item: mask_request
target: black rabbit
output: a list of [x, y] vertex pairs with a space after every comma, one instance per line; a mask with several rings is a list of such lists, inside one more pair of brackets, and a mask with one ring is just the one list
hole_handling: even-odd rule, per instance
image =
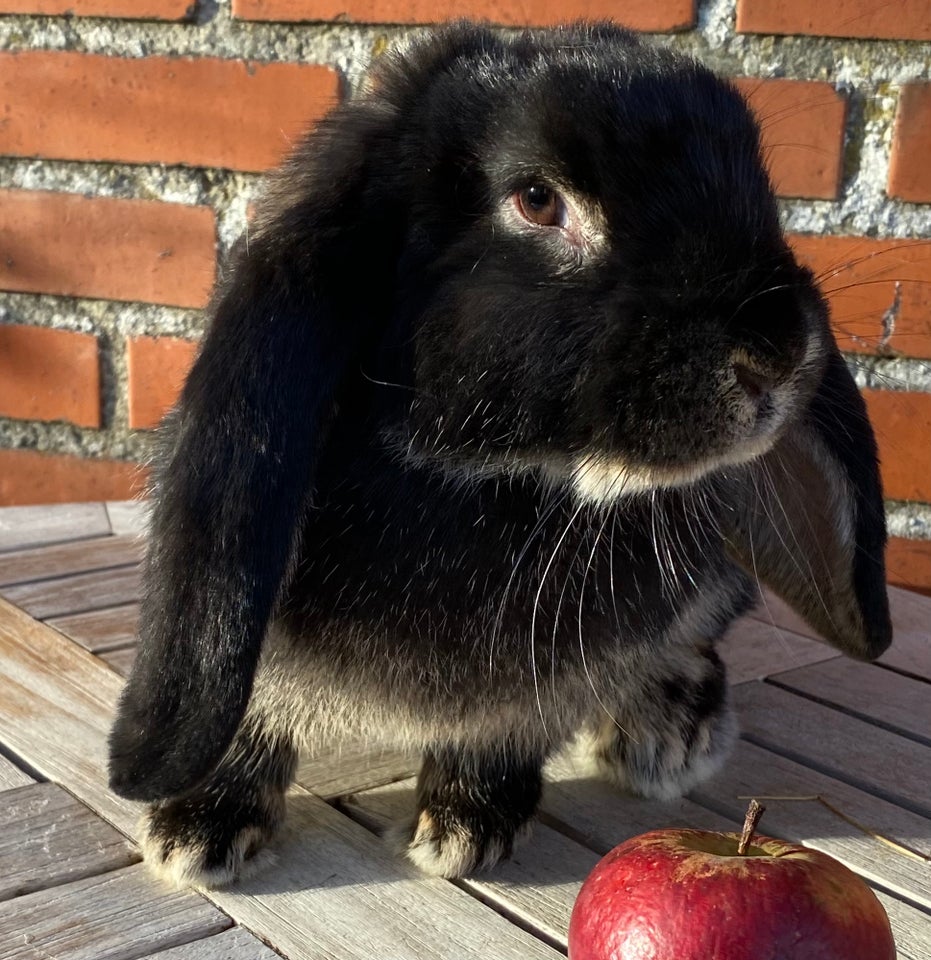
[[879, 656], [890, 640], [883, 560], [885, 531], [874, 441], [861, 399], [832, 338], [824, 301], [786, 246], [751, 113], [734, 88], [694, 62], [605, 23], [505, 36], [462, 22], [380, 58], [359, 95], [333, 110], [277, 174], [211, 308], [212, 322], [179, 404], [163, 428], [141, 622], [141, 648], [111, 737], [111, 784], [123, 796], [153, 802], [146, 816], [146, 857], [168, 877], [208, 885], [230, 881], [280, 823], [299, 745], [326, 735], [360, 736], [423, 750], [417, 808], [405, 835], [409, 857], [428, 871], [453, 877], [505, 857], [536, 810], [545, 758], [580, 733], [606, 772], [632, 791], [661, 798], [682, 793], [721, 764], [735, 731], [715, 641], [767, 583], [840, 649], [861, 659]]

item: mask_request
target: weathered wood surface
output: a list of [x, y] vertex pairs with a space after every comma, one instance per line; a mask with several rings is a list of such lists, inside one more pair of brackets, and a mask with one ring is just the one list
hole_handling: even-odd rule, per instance
[[419, 758], [402, 752], [369, 747], [361, 743], [349, 742], [316, 750], [301, 760], [296, 778], [298, 783], [324, 799], [330, 799], [393, 782], [411, 776], [419, 769]]
[[769, 681], [781, 687], [806, 696], [915, 739], [931, 744], [931, 688], [927, 683], [893, 671], [843, 658], [836, 659], [799, 669], [772, 674]]
[[271, 849], [278, 854], [274, 869], [238, 885], [235, 892], [211, 891], [212, 900], [292, 960], [317, 960], [321, 957], [355, 960], [389, 957], [393, 960], [488, 960], [557, 960], [560, 954], [479, 902], [458, 886], [436, 878], [425, 878], [390, 851], [376, 836], [320, 799], [299, 788], [289, 797], [289, 820]]
[[116, 535], [124, 535], [138, 537], [143, 537], [147, 529], [149, 510], [149, 502], [144, 500], [106, 502], [105, 509], [112, 531]]
[[231, 920], [196, 893], [170, 890], [152, 878], [144, 866], [140, 864], [23, 896], [0, 904], [0, 960], [118, 960], [133, 960], [155, 949], [179, 946], [219, 932], [231, 926]]
[[135, 642], [139, 613], [139, 604], [129, 604], [61, 617], [47, 618], [45, 622], [92, 652], [99, 653], [130, 645]]
[[280, 956], [269, 948], [247, 931], [240, 927], [236, 927], [196, 942], [154, 953], [148, 954], [139, 960], [280, 960]]
[[[749, 797], [762, 797], [766, 810], [759, 831], [808, 845], [834, 857], [871, 881], [931, 908], [931, 820], [745, 741], [739, 741], [721, 774], [692, 791], [692, 798], [732, 819], [735, 824], [743, 819]], [[927, 861], [908, 855], [907, 850], [929, 857]], [[874, 835], [901, 845], [898, 849]], [[815, 798], [822, 797], [833, 810]]]
[[6, 507], [0, 510], [0, 552], [65, 541], [87, 539], [109, 535], [112, 531], [105, 506], [98, 503], [42, 506]]
[[[8, 759], [0, 755], [0, 791], [4, 791], [31, 784], [35, 781], [26, 773]], [[1, 703], [0, 705], [0, 710], [4, 709]]]
[[[517, 847], [512, 858], [487, 874], [479, 874], [458, 882], [461, 886], [508, 915], [520, 918], [524, 924], [563, 948], [567, 948], [567, 930], [572, 907], [582, 881], [598, 862], [599, 854], [541, 822], [534, 825], [532, 835]], [[346, 801], [345, 808], [373, 830], [381, 831], [393, 824], [411, 820], [414, 809], [414, 782], [409, 780], [358, 793]]]
[[102, 608], [136, 603], [140, 597], [140, 580], [141, 574], [138, 565], [133, 565], [4, 587], [2, 593], [5, 598], [37, 619], [72, 615]]
[[[683, 800], [661, 805], [619, 796], [615, 790], [600, 782], [575, 778], [571, 760], [559, 759], [550, 766], [542, 819], [528, 842], [516, 852], [514, 859], [486, 877], [481, 875], [459, 882], [463, 887], [528, 924], [561, 945], [565, 943], [566, 924], [587, 865], [622, 840], [662, 825], [699, 827], [736, 832], [745, 812], [746, 800], [733, 807], [734, 816], [721, 816], [693, 801]], [[857, 846], [856, 831], [852, 843], [847, 823], [835, 820], [832, 828], [824, 823], [820, 812], [811, 811], [811, 815], [779, 820], [788, 829], [763, 831], [824, 849], [848, 863], [871, 880], [893, 878], [911, 899], [921, 889], [927, 899], [928, 866], [896, 853], [885, 856], [899, 859], [888, 875], [875, 866], [862, 870], [868, 856], [844, 857], [845, 849]], [[931, 954], [931, 916], [878, 890], [878, 895], [886, 908], [897, 944], [899, 960], [926, 960]], [[373, 828], [382, 828], [387, 821], [407, 817], [412, 802], [411, 783], [399, 783], [361, 793], [343, 802], [369, 819]], [[734, 784], [722, 781], [700, 795], [720, 808], [722, 795], [728, 794]], [[893, 808], [889, 811], [891, 823], [902, 826], [903, 816], [912, 820], [901, 832], [907, 835], [920, 819]], [[863, 798], [874, 815], [883, 815], [883, 802], [867, 797]], [[825, 843], [817, 834], [819, 828], [837, 836]], [[575, 830], [581, 810], [588, 821], [582, 831]], [[735, 763], [745, 763], [748, 758], [738, 747]], [[595, 814], [588, 813], [590, 793], [595, 795]], [[557, 819], [551, 814], [554, 808], [563, 815]], [[546, 824], [555, 823], [560, 831], [549, 828]], [[924, 820], [916, 831], [924, 831]]]
[[746, 616], [733, 625], [717, 647], [719, 653], [726, 664], [729, 681], [734, 684], [765, 677], [775, 672], [804, 666], [839, 657], [837, 652], [825, 644], [782, 627]]
[[743, 736], [752, 742], [855, 786], [859, 787], [924, 816], [931, 816], [931, 746], [919, 743], [765, 683], [742, 684], [734, 689], [735, 704], [740, 714]]
[[126, 838], [56, 784], [38, 783], [0, 793], [0, 901], [130, 865], [138, 861], [139, 855]]
[[97, 539], [73, 541], [57, 545], [18, 550], [0, 554], [0, 586], [4, 587], [111, 568], [136, 564], [141, 560], [145, 544], [136, 538], [124, 536], [107, 536]]
[[[891, 616], [894, 628], [894, 638], [892, 646], [879, 660], [879, 664], [909, 673], [927, 680], [931, 680], [931, 608], [929, 598], [895, 587], [888, 587]], [[780, 598], [767, 594], [764, 602], [750, 614], [753, 619], [802, 636], [817, 637], [816, 632], [796, 614]]]
[[931, 954], [931, 916], [902, 901], [890, 896], [881, 890], [873, 890], [884, 907], [888, 915], [896, 947], [897, 960], [928, 960]]
[[120, 676], [124, 678], [128, 677], [137, 653], [137, 650], [135, 646], [104, 652], [100, 654], [101, 659], [105, 662]]
[[592, 849], [603, 854], [624, 840], [650, 830], [665, 827], [689, 827], [701, 829], [730, 831], [736, 828], [736, 822], [721, 816], [685, 798], [667, 802], [659, 802], [623, 795], [613, 785], [593, 776], [588, 764], [575, 753], [569, 750], [547, 764], [547, 774], [541, 809], [543, 819], [579, 839]]
[[[722, 773], [686, 799], [666, 804], [623, 797], [612, 786], [592, 779], [579, 758], [568, 754], [550, 763], [541, 814], [532, 840], [493, 873], [454, 883], [423, 878], [376, 835], [385, 822], [410, 816], [416, 757], [354, 744], [322, 748], [301, 764], [298, 786], [289, 800], [289, 824], [271, 849], [278, 863], [231, 891], [209, 893], [211, 901], [290, 958], [408, 960], [555, 958], [564, 950], [567, 919], [579, 884], [599, 855], [627, 837], [665, 825], [737, 830], [747, 794], [821, 796], [850, 818], [845, 820], [818, 801], [769, 800], [763, 831], [824, 849], [891, 893], [879, 893], [890, 915], [902, 960], [931, 958], [931, 867], [920, 857], [931, 852], [931, 733], [929, 726], [931, 600], [892, 590], [896, 643], [878, 667], [853, 664], [813, 637], [812, 631], [775, 599], [736, 626], [722, 645], [746, 735]], [[74, 526], [74, 508], [50, 519], [36, 511], [0, 527], [0, 593], [25, 604], [49, 626], [0, 600], [0, 748], [33, 772], [58, 783], [129, 836], [135, 831], [139, 808], [110, 794], [105, 779], [106, 737], [122, 681], [103, 661], [124, 672], [132, 660], [137, 601], [142, 509], [131, 503], [83, 512], [84, 527]], [[106, 850], [117, 834], [59, 787], [34, 780], [0, 755], [0, 801], [14, 812], [0, 816], [0, 889], [35, 891], [0, 903], [0, 957], [208, 960], [273, 960], [274, 952], [194, 894], [173, 894], [147, 877], [141, 865], [110, 869]], [[21, 885], [2, 857], [43, 845], [46, 835], [49, 850], [31, 863], [42, 889]], [[89, 874], [77, 882], [72, 872], [83, 854]], [[913, 851], [913, 856], [861, 830], [861, 826]], [[6, 945], [18, 922], [27, 937]], [[132, 860], [137, 854], [119, 838], [114, 843]], [[49, 542], [47, 566], [35, 544]], [[207, 911], [198, 922], [190, 902]]]
[[106, 786], [106, 738], [123, 681], [93, 655], [0, 598], [0, 741], [8, 751], [23, 759], [46, 778], [62, 785], [129, 836], [140, 812], [137, 806], [112, 794]]

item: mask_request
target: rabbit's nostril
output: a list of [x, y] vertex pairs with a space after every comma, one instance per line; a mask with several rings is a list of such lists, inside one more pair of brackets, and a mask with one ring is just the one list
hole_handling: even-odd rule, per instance
[[750, 400], [757, 403], [762, 402], [774, 386], [773, 381], [768, 377], [739, 362], [734, 362], [732, 366], [734, 377], [737, 383], [745, 392]]

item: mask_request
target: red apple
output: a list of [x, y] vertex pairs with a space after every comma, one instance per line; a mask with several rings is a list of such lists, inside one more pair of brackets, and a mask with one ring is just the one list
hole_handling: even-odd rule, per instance
[[619, 845], [598, 863], [583, 885], [573, 909], [569, 930], [569, 960], [896, 960], [895, 947], [886, 912], [868, 886], [856, 874], [826, 854], [767, 837], [756, 836], [744, 855], [738, 855], [739, 835], [668, 828], [647, 833]]

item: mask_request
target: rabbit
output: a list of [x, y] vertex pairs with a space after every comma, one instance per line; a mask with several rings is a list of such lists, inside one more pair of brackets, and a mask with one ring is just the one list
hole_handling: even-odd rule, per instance
[[219, 886], [245, 874], [281, 823], [299, 749], [328, 737], [360, 737], [421, 752], [415, 811], [399, 829], [403, 853], [426, 873], [456, 878], [507, 858], [533, 819], [547, 757], [577, 740], [602, 772], [630, 793], [658, 798], [678, 797], [720, 767], [736, 734], [716, 642], [767, 585], [846, 655], [875, 659], [892, 640], [884, 575], [885, 524], [875, 442], [861, 397], [833, 339], [824, 299], [785, 241], [754, 118], [735, 88], [692, 60], [605, 22], [505, 34], [462, 21], [425, 33], [378, 58], [357, 94], [331, 111], [277, 171], [211, 302], [208, 330], [176, 407], [161, 427], [140, 621], [140, 648], [110, 736], [110, 784], [120, 796], [145, 802], [143, 854], [156, 871], [180, 884]]

